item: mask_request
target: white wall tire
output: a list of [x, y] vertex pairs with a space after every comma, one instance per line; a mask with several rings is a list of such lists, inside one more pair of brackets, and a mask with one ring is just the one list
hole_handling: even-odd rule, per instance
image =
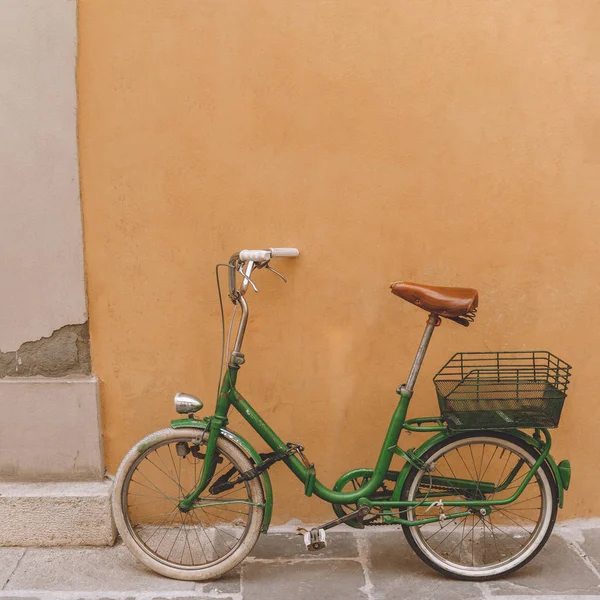
[[[182, 441], [190, 444], [202, 435], [202, 431], [194, 428], [178, 429], [167, 428], [151, 434], [136, 444], [125, 457], [116, 474], [112, 500], [113, 514], [118, 531], [124, 543], [138, 560], [153, 571], [170, 578], [189, 581], [201, 581], [217, 579], [238, 565], [251, 551], [259, 537], [264, 513], [264, 507], [240, 504], [246, 511], [243, 533], [228, 553], [224, 548], [223, 556], [219, 556], [215, 546], [229, 546], [225, 531], [211, 522], [211, 527], [219, 532], [222, 541], [202, 524], [202, 517], [207, 522], [209, 512], [202, 509], [199, 516], [194, 513], [187, 521], [189, 513], [182, 516], [172, 508], [172, 519], [165, 524], [159, 532], [162, 536], [174, 536], [175, 527], [179, 527], [178, 537], [183, 530], [187, 541], [189, 560], [185, 562], [185, 540], [181, 561], [162, 556], [158, 549], [154, 551], [138, 532], [143, 522], [142, 517], [135, 516], [134, 511], [140, 510], [141, 504], [132, 508], [129, 504], [133, 495], [129, 488], [138, 489], [132, 484], [136, 472], [143, 474], [140, 467], [145, 459], [156, 465], [165, 475], [156, 474], [173, 488], [175, 484], [182, 490], [181, 476], [177, 481], [177, 461], [171, 470], [169, 463], [163, 460], [160, 453], [165, 456], [175, 443]], [[232, 465], [240, 472], [248, 471], [253, 465], [246, 455], [234, 444], [221, 436], [217, 443], [217, 450], [227, 466]], [[250, 502], [264, 505], [264, 492], [259, 478], [255, 478], [236, 486], [243, 489], [241, 495], [247, 494]], [[144, 501], [146, 505], [157, 504], [159, 508], [170, 501], [175, 508], [178, 500], [172, 491], [163, 498], [148, 487], [159, 500]], [[201, 564], [195, 564], [194, 548], [201, 560], [203, 554], [207, 560]], [[166, 513], [161, 513], [149, 527], [154, 527], [158, 518]], [[214, 560], [209, 560], [207, 552], [214, 554]], [[208, 546], [209, 542], [215, 551], [213, 553]], [[225, 506], [239, 508], [234, 504]], [[196, 534], [197, 542], [191, 532]], [[234, 508], [222, 508], [229, 511]], [[180, 528], [177, 518], [181, 520]]]

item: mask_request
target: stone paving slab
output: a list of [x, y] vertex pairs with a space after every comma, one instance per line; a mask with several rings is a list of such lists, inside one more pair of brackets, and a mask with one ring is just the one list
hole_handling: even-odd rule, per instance
[[109, 591], [134, 590], [139, 592], [152, 591], [157, 593], [166, 590], [193, 591], [196, 583], [171, 580], [149, 571], [134, 558], [124, 545], [120, 544], [111, 548], [29, 548], [3, 590], [33, 590], [56, 591], [68, 590], [87, 591], [109, 590]]
[[305, 546], [302, 536], [294, 533], [269, 534], [261, 536], [250, 556], [258, 558], [289, 558], [293, 559], [302, 558], [358, 558], [358, 552], [356, 538], [352, 533], [327, 532], [327, 547], [318, 552], [308, 551]]
[[493, 581], [486, 584], [493, 595], [522, 595], [541, 596], [546, 594], [559, 593], [563, 595], [600, 595], [600, 581], [596, 575], [561, 537], [553, 535], [538, 555], [529, 563], [517, 572], [498, 581]]
[[340, 600], [370, 600], [364, 590], [365, 582], [362, 566], [355, 560], [330, 560], [324, 559], [307, 561], [301, 563], [294, 561], [272, 563], [252, 562], [243, 565], [243, 589], [242, 596], [244, 600], [288, 599], [299, 600]]
[[485, 597], [484, 590], [476, 583], [452, 580], [434, 571], [418, 558], [407, 543], [400, 529], [395, 531], [383, 532], [374, 539], [366, 538], [369, 542], [368, 551], [368, 569], [373, 588], [373, 600], [401, 598], [405, 600], [460, 600], [481, 599]]
[[25, 553], [25, 549], [21, 548], [0, 548], [0, 590], [5, 586], [14, 570]]
[[218, 580], [212, 582], [198, 583], [196, 585], [196, 591], [206, 594], [241, 594], [241, 573], [242, 567], [238, 566]]

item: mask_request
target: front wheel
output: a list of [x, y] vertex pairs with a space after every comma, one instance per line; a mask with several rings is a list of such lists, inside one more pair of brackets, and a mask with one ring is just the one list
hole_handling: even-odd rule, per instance
[[[470, 509], [463, 506], [442, 508], [447, 518], [452, 513], [469, 511], [470, 515], [418, 526], [403, 526], [404, 533], [410, 545], [421, 559], [435, 569], [454, 578], [475, 581], [486, 581], [516, 571], [532, 559], [544, 546], [554, 526], [558, 506], [555, 482], [548, 466], [544, 462], [520, 494], [511, 504], [492, 505], [489, 514], [482, 514], [475, 503]], [[401, 496], [403, 500], [419, 501], [419, 505], [406, 511], [406, 517], [410, 520], [425, 519], [435, 515], [440, 509], [434, 502], [507, 499], [513, 495], [539, 456], [536, 450], [517, 437], [501, 433], [481, 431], [463, 433], [436, 444], [421, 457], [430, 470], [412, 468], [407, 478]]]
[[144, 438], [125, 457], [116, 475], [112, 500], [113, 512], [117, 528], [126, 546], [143, 564], [160, 574], [174, 579], [200, 581], [218, 578], [236, 566], [249, 554], [259, 537], [264, 511], [264, 494], [259, 478], [244, 481], [223, 492], [211, 494], [209, 489], [217, 480], [233, 482], [241, 474], [254, 466], [242, 451], [227, 439], [219, 436], [215, 453], [214, 474], [206, 490], [201, 494], [192, 510], [185, 512], [179, 509], [179, 501], [193, 489], [201, 474], [205, 462], [203, 430], [190, 429], [164, 429]]

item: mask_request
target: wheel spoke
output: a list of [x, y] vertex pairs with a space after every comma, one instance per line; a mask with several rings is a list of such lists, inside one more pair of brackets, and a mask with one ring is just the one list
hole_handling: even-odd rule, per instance
[[[467, 522], [468, 517], [464, 517], [463, 520], [463, 526], [461, 539], [459, 543], [458, 556], [459, 561], [460, 559], [460, 554], [462, 549], [462, 545], [465, 538], [465, 530]], [[450, 555], [452, 554], [454, 550], [450, 553]]]
[[[497, 543], [494, 530], [492, 526], [490, 524], [490, 529], [496, 550], [497, 555], [499, 560], [501, 559], [501, 556]], [[484, 517], [482, 520], [484, 527], [486, 526], [486, 522]]]
[[152, 489], [153, 488], [166, 499], [169, 500], [177, 502], [178, 500], [169, 496], [168, 496], [163, 492], [155, 485], [151, 482], [145, 474], [140, 472], [140, 476], [141, 474], [152, 486], [153, 487], [151, 488], [146, 485], [141, 483], [142, 482], [137, 481], [132, 478], [131, 481], [134, 483], [152, 491]]
[[147, 544], [150, 540], [155, 534], [155, 533], [159, 531], [161, 527], [165, 525], [168, 521], [173, 520], [169, 518], [172, 516], [170, 515], [176, 516], [176, 509], [174, 509], [169, 514], [156, 528], [152, 534], [146, 541]]
[[502, 509], [502, 512], [507, 513], [515, 514], [515, 516], [519, 517], [519, 518], [531, 521], [537, 524], [538, 522], [538, 520], [532, 519], [531, 518], [524, 515], [516, 514], [511, 510], [504, 508], [506, 509]]
[[[163, 466], [168, 473], [168, 475], [175, 483], [178, 487], [180, 487], [178, 482], [175, 480], [175, 476], [171, 471], [164, 461], [161, 454], [159, 454], [158, 449], [155, 449], [154, 453], [157, 455], [163, 465]], [[150, 460], [150, 455], [148, 455], [148, 460]]]
[[453, 526], [455, 527], [449, 531], [445, 537], [441, 540], [436, 547], [436, 548], [440, 548], [446, 540], [451, 534], [455, 532], [460, 525], [460, 520], [456, 519], [457, 523]]
[[479, 473], [476, 490], [476, 493], [479, 492], [479, 486], [483, 479], [484, 474], [483, 471], [483, 466], [486, 443], [485, 445], [484, 443], [481, 454], [481, 459]]
[[[445, 461], [449, 468], [453, 478], [456, 479], [458, 479], [455, 474], [446, 456], [444, 455], [443, 457]], [[461, 495], [459, 491], [454, 487], [451, 486], [454, 491], [456, 492], [457, 496], [461, 497]]]
[[471, 471], [467, 465], [467, 464], [462, 456], [462, 455], [459, 448], [456, 448], [456, 452], [460, 458], [465, 467], [466, 468], [470, 478], [473, 480], [475, 480], [475, 479], [472, 474]]
[[[215, 522], [211, 523], [211, 522], [207, 515], [207, 519], [214, 530], [217, 532], [223, 543], [228, 549], [231, 549], [223, 536], [223, 533], [225, 533], [237, 541], [238, 537], [237, 539], [235, 536], [224, 531], [222, 532], [217, 526]], [[207, 511], [202, 511], [204, 512], [208, 515]]]
[[508, 514], [504, 509], [500, 509], [498, 512], [502, 513], [505, 516], [512, 522], [517, 526], [524, 531], [530, 536], [532, 533], [525, 528], [521, 525]]
[[[525, 544], [521, 544], [521, 542], [517, 541], [514, 537], [509, 534], [496, 524], [497, 525], [493, 525], [496, 529], [520, 547], [523, 548]], [[491, 524], [493, 524], [490, 514], [489, 519]]]
[[197, 515], [193, 512], [192, 513], [188, 513], [190, 514], [192, 519], [196, 518], [197, 519], [197, 523], [200, 527], [205, 536], [209, 542], [216, 556], [218, 556], [218, 553], [209, 535], [207, 534], [205, 529], [202, 523]]
[[518, 501], [510, 504], [511, 507], [522, 504], [541, 497], [541, 495], [537, 495], [537, 496], [523, 500]]

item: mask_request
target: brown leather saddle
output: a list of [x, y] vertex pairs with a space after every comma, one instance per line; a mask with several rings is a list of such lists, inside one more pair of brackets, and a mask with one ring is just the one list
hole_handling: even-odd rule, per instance
[[392, 293], [425, 310], [438, 316], [450, 319], [464, 326], [468, 326], [470, 322], [474, 321], [478, 304], [478, 291], [470, 288], [442, 287], [425, 285], [409, 282], [397, 282], [390, 285]]

